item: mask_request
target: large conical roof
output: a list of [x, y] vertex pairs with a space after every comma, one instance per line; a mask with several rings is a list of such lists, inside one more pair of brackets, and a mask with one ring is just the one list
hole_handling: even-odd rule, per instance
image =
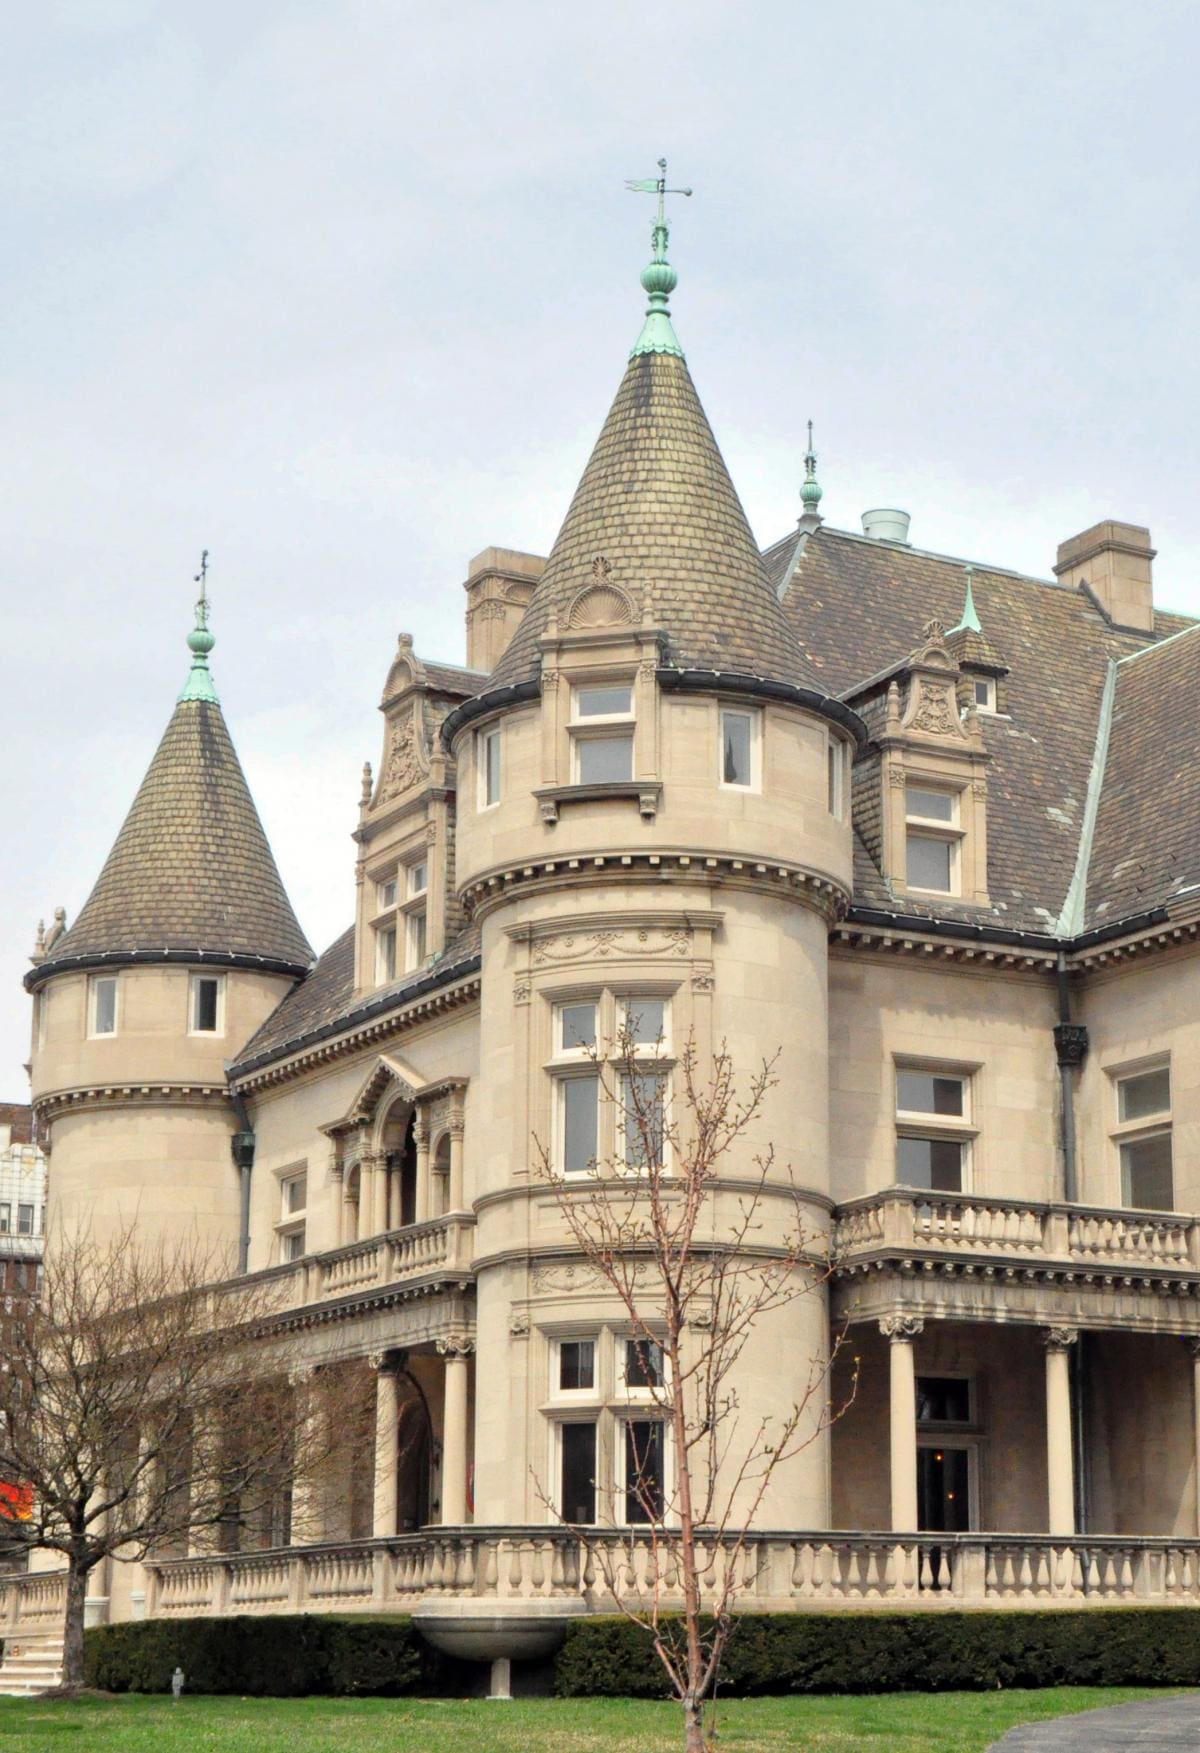
[[300, 974], [314, 958], [288, 899], [203, 660], [207, 650], [196, 647], [193, 670], [95, 886], [75, 922], [31, 972], [28, 982], [36, 984], [61, 967], [109, 962], [202, 959], [230, 965], [263, 965]]
[[633, 354], [526, 614], [490, 681], [488, 691], [534, 678], [540, 669], [538, 642], [554, 610], [562, 628], [570, 601], [599, 574], [631, 596], [637, 616], [666, 631], [668, 667], [722, 671], [824, 692], [806, 661], [769, 581], [751, 531], [681, 352], [638, 350]]

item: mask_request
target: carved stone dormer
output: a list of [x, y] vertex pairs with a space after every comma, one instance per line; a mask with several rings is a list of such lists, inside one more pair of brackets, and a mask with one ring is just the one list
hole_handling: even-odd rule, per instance
[[882, 733], [877, 738], [881, 753], [883, 870], [897, 888], [928, 903], [940, 900], [971, 904], [987, 904], [987, 754], [978, 713], [971, 702], [964, 709], [960, 696], [964, 677], [941, 623], [930, 621], [924, 629], [922, 645], [894, 672], [888, 684]]
[[418, 972], [440, 954], [459, 927], [453, 884], [454, 763], [440, 743], [440, 726], [452, 708], [483, 685], [482, 675], [420, 660], [410, 635], [401, 633], [379, 706], [384, 718], [383, 750], [376, 777], [365, 767], [359, 807], [355, 984], [359, 993], [382, 989]]

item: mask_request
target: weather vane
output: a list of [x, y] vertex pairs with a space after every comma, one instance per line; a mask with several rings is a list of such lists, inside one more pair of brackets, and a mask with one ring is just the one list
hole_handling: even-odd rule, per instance
[[658, 164], [660, 175], [656, 178], [626, 180], [625, 186], [628, 191], [656, 194], [658, 201], [657, 216], [653, 232], [653, 240], [656, 253], [661, 258], [666, 246], [668, 228], [665, 213], [665, 196], [669, 193], [690, 197], [694, 191], [690, 188], [667, 188], [667, 160], [660, 157]]
[[199, 572], [194, 576], [194, 581], [200, 585], [200, 595], [196, 605], [197, 624], [202, 627], [206, 626], [209, 603], [207, 593], [208, 549], [204, 549], [202, 553]]

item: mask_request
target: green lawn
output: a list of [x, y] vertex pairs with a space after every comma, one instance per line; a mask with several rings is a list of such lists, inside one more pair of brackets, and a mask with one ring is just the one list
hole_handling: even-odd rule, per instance
[[[668, 1704], [608, 1700], [468, 1701], [186, 1698], [177, 1706], [167, 1699], [134, 1698], [63, 1703], [0, 1699], [0, 1743], [4, 1753], [35, 1752], [60, 1744], [93, 1753], [673, 1753], [679, 1746], [678, 1712]], [[1143, 1690], [1111, 1688], [842, 1698], [766, 1699], [730, 1702], [721, 1709], [721, 1753], [806, 1753], [848, 1753], [875, 1748], [880, 1753], [980, 1753], [1011, 1726], [1031, 1720], [1153, 1696]]]

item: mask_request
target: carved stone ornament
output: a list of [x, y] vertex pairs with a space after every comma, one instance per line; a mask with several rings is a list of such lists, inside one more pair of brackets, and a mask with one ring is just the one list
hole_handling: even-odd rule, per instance
[[964, 733], [957, 705], [956, 693], [952, 683], [939, 684], [921, 676], [914, 684], [915, 699], [904, 727], [940, 737], [962, 738]]
[[531, 985], [528, 979], [523, 978], [515, 982], [513, 990], [513, 1001], [515, 1005], [523, 1005], [529, 1002], [531, 994]]
[[908, 777], [904, 767], [897, 765], [889, 766], [888, 775], [889, 785], [894, 788], [904, 789], [908, 782]]
[[691, 933], [685, 928], [660, 928], [632, 927], [624, 930], [608, 928], [570, 933], [537, 941], [533, 949], [533, 961], [536, 966], [552, 966], [593, 959], [653, 957], [660, 958], [687, 958], [692, 948]]
[[701, 993], [708, 993], [713, 991], [715, 982], [713, 972], [708, 969], [697, 969], [691, 976], [691, 987], [693, 991]]
[[924, 1319], [918, 1316], [902, 1315], [891, 1315], [880, 1319], [879, 1328], [882, 1335], [891, 1341], [912, 1342], [924, 1332]]
[[464, 1359], [473, 1354], [475, 1347], [474, 1338], [470, 1335], [459, 1333], [453, 1333], [436, 1339], [436, 1349], [441, 1356], [448, 1359]]
[[634, 604], [629, 595], [605, 576], [601, 581], [594, 581], [577, 594], [570, 603], [566, 617], [567, 626], [575, 631], [605, 628], [632, 624], [635, 619]]
[[528, 1339], [530, 1331], [530, 1321], [527, 1313], [513, 1309], [510, 1315], [508, 1332], [513, 1339]]
[[424, 772], [415, 721], [411, 713], [406, 713], [404, 717], [391, 726], [388, 736], [385, 757], [376, 800], [377, 804], [385, 802], [417, 786], [423, 780]]
[[1041, 1336], [1043, 1344], [1048, 1351], [1066, 1351], [1077, 1342], [1079, 1335], [1078, 1328], [1067, 1326], [1052, 1326], [1042, 1330]]
[[367, 1354], [366, 1360], [374, 1374], [394, 1372], [398, 1366], [397, 1354], [390, 1350], [378, 1350]]

